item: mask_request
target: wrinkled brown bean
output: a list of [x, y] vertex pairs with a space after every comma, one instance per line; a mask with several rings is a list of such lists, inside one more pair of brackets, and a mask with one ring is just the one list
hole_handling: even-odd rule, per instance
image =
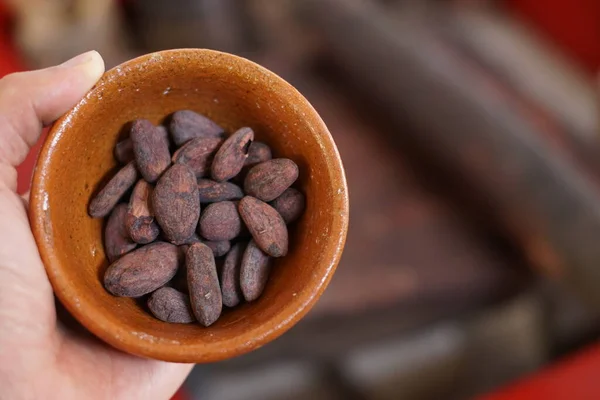
[[173, 163], [185, 164], [190, 167], [197, 177], [201, 177], [208, 174], [214, 155], [219, 147], [224, 141], [222, 138], [208, 138], [200, 137], [192, 140], [188, 142], [174, 153], [172, 159]]
[[105, 228], [104, 241], [105, 253], [109, 262], [113, 262], [123, 255], [138, 247], [136, 243], [132, 241], [128, 234], [125, 221], [128, 208], [126, 204], [118, 204], [113, 210], [109, 217]]
[[132, 141], [128, 138], [116, 144], [114, 154], [117, 161], [122, 164], [126, 164], [134, 160], [133, 147]]
[[169, 241], [175, 244], [182, 244], [193, 235], [197, 225], [200, 213], [200, 204], [198, 198], [198, 191], [195, 174], [186, 166], [182, 164], [175, 164], [165, 172], [158, 182], [153, 192], [152, 201], [155, 217], [165, 236]]
[[266, 253], [274, 257], [281, 257], [286, 255], [288, 251], [288, 233], [287, 228], [283, 219], [276, 210], [266, 203], [250, 196], [245, 196], [239, 203], [238, 209], [241, 217], [248, 228], [254, 240], [261, 249]]
[[231, 240], [238, 236], [241, 232], [242, 224], [239, 213], [235, 204], [230, 201], [225, 201], [209, 204], [204, 210], [200, 218], [198, 233], [204, 238], [213, 241]]
[[267, 161], [259, 164], [250, 169], [244, 181], [244, 189], [246, 194], [257, 198], [266, 202], [271, 201], [279, 196], [297, 180], [299, 172], [297, 166], [292, 160], [282, 158]]
[[152, 293], [148, 300], [148, 307], [154, 316], [160, 320], [165, 322], [176, 323], [190, 323], [194, 321], [194, 317], [191, 308], [189, 297], [185, 294], [171, 287], [163, 287]]
[[170, 124], [170, 129], [173, 140], [176, 146], [180, 146], [190, 140], [199, 137], [220, 137], [224, 134], [224, 130], [218, 124], [206, 117], [200, 114], [190, 110], [183, 110], [173, 113]]
[[[298, 167], [293, 161], [286, 159], [272, 159], [272, 151], [266, 143], [254, 142], [254, 133], [250, 127], [241, 128], [227, 139], [222, 128], [208, 118], [189, 110], [183, 110], [173, 114], [168, 131], [164, 126], [154, 126], [149, 120], [136, 120], [132, 125], [130, 138], [117, 143], [114, 151], [117, 162], [130, 162], [116, 175], [123, 175], [115, 182], [111, 181], [90, 203], [90, 214], [114, 211], [108, 220], [105, 235], [106, 254], [112, 261], [104, 276], [104, 286], [113, 295], [136, 297], [153, 292], [147, 302], [148, 308], [159, 319], [166, 322], [187, 323], [197, 320], [208, 327], [218, 319], [224, 306], [233, 307], [246, 300], [253, 301], [260, 297], [268, 280], [273, 257], [285, 256], [288, 251], [288, 231], [286, 225], [298, 219], [304, 210], [306, 200], [303, 194], [290, 186], [298, 177]], [[140, 177], [145, 178], [137, 182], [127, 205], [114, 206]], [[137, 244], [152, 244], [136, 249]], [[124, 177], [132, 181], [126, 186]]]
[[92, 200], [89, 205], [89, 214], [91, 217], [98, 218], [107, 216], [125, 193], [131, 188], [138, 178], [138, 174], [134, 162], [131, 162], [120, 169], [117, 173]]
[[160, 232], [158, 225], [155, 220], [151, 205], [151, 200], [152, 186], [144, 180], [139, 180], [134, 189], [131, 195], [129, 205], [127, 210], [126, 225], [130, 236], [133, 241], [142, 244], [147, 244], [155, 240], [158, 236]]
[[225, 258], [221, 272], [221, 288], [223, 304], [228, 307], [234, 307], [239, 304], [242, 298], [242, 294], [240, 286], [240, 272], [242, 257], [243, 256], [246, 244], [242, 243], [236, 243], [231, 249]]
[[272, 153], [270, 147], [264, 143], [257, 141], [255, 141], [250, 144], [248, 151], [248, 156], [244, 164], [245, 167], [250, 167], [265, 161], [272, 159]]
[[203, 243], [207, 245], [212, 250], [215, 257], [220, 257], [226, 254], [230, 251], [231, 245], [230, 241], [226, 240], [221, 240], [223, 241], [203, 241]]
[[222, 309], [222, 297], [216, 267], [214, 256], [211, 249], [202, 243], [195, 243], [189, 246], [186, 255], [186, 262], [189, 292], [190, 293], [192, 309], [197, 320], [204, 326], [208, 326], [215, 322], [220, 316]]
[[239, 186], [229, 182], [217, 182], [207, 179], [199, 179], [198, 182], [199, 195], [201, 203], [210, 203], [231, 200], [239, 200], [245, 195]]
[[151, 292], [163, 286], [174, 277], [178, 267], [178, 248], [171, 244], [163, 242], [155, 242], [128, 253], [110, 265], [105, 274], [104, 279], [104, 285], [107, 290], [114, 295], [126, 297], [138, 297]]
[[211, 176], [213, 180], [221, 182], [235, 177], [241, 170], [248, 156], [248, 149], [254, 138], [254, 133], [251, 128], [245, 127], [237, 131], [228, 138], [224, 142], [215, 154], [211, 168]]
[[305, 197], [301, 192], [294, 188], [288, 188], [277, 198], [270, 203], [271, 206], [277, 210], [287, 224], [291, 223], [298, 219], [303, 213], [305, 206]]
[[270, 257], [261, 250], [257, 245], [253, 239], [247, 246], [242, 258], [240, 272], [240, 285], [244, 298], [248, 301], [253, 301], [260, 297], [264, 289], [270, 273], [271, 265]]
[[171, 164], [171, 159], [168, 138], [161, 129], [156, 127], [149, 120], [140, 119], [133, 122], [130, 136], [132, 141], [135, 160], [138, 170], [145, 180], [151, 183], [155, 182], [160, 176]]

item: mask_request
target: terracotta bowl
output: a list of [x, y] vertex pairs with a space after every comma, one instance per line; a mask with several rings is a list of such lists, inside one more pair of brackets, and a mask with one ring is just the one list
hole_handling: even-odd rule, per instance
[[[322, 120], [306, 99], [288, 83], [273, 73], [245, 59], [214, 51], [190, 49], [153, 53], [127, 62], [109, 71], [79, 104], [54, 124], [40, 154], [34, 175], [30, 203], [31, 224], [48, 275], [57, 296], [73, 316], [91, 332], [114, 347], [136, 355], [174, 362], [213, 362], [246, 353], [280, 336], [305, 315], [324, 291], [334, 272], [343, 250], [348, 224], [348, 194], [343, 168], [335, 143]], [[197, 324], [167, 324], [152, 317], [133, 299], [113, 297], [103, 289], [101, 278], [108, 265], [103, 249], [103, 221], [90, 218], [87, 213], [88, 202], [102, 180], [114, 172], [113, 147], [123, 133], [123, 125], [137, 118], [146, 118], [156, 123], [162, 123], [168, 115], [179, 109], [191, 109], [209, 116], [230, 132], [242, 126], [250, 126], [255, 130], [257, 139], [270, 144], [275, 155], [293, 159], [300, 167], [299, 187], [307, 196], [307, 206], [304, 215], [291, 229], [290, 254], [277, 260], [264, 293], [257, 301], [226, 311], [212, 327], [204, 328]]]

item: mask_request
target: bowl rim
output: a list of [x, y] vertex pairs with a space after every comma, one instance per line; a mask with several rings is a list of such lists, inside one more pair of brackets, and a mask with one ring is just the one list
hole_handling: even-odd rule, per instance
[[[279, 337], [299, 321], [314, 305], [329, 283], [340, 260], [346, 240], [349, 218], [348, 190], [343, 165], [337, 148], [324, 122], [308, 100], [290, 84], [278, 75], [247, 59], [227, 53], [205, 49], [173, 49], [146, 54], [123, 63], [107, 71], [99, 81], [80, 102], [53, 124], [36, 162], [31, 187], [29, 211], [30, 224], [47, 274], [56, 296], [76, 320], [97, 337], [116, 348], [131, 354], [165, 361], [194, 363], [219, 361], [249, 352]], [[122, 68], [133, 67], [140, 64], [157, 65], [156, 59], [180, 60], [213, 57], [233, 63], [241, 63], [245, 67], [265, 75], [279, 84], [291, 101], [297, 102], [305, 108], [307, 117], [320, 134], [322, 142], [321, 151], [327, 153], [329, 172], [333, 182], [339, 182], [336, 195], [332, 197], [333, 209], [337, 211], [333, 217], [332, 226], [339, 227], [336, 232], [329, 232], [327, 248], [331, 248], [331, 256], [323, 260], [324, 267], [319, 269], [311, 290], [304, 290], [294, 298], [292, 312], [287, 312], [291, 306], [286, 306], [285, 310], [274, 315], [268, 323], [251, 329], [236, 337], [222, 341], [184, 345], [138, 332], [131, 332], [106, 319], [101, 312], [92, 312], [75, 300], [77, 296], [74, 292], [73, 285], [62, 272], [63, 269], [52, 245], [52, 229], [46, 229], [49, 222], [47, 192], [48, 176], [51, 172], [53, 150], [64, 133], [68, 132], [70, 121], [79, 111], [81, 105], [99, 88], [110, 82], [118, 79], [118, 73]], [[184, 351], [192, 346], [194, 351]]]

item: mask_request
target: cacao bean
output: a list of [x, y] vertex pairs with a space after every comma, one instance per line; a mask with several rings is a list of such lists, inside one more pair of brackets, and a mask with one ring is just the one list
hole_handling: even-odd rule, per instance
[[113, 210], [109, 217], [105, 228], [104, 241], [105, 253], [109, 262], [113, 262], [123, 255], [134, 249], [137, 245], [129, 236], [126, 227], [127, 204], [118, 204]]
[[155, 220], [151, 205], [151, 200], [152, 186], [144, 180], [139, 180], [134, 189], [131, 195], [126, 218], [126, 225], [130, 236], [133, 241], [142, 244], [147, 244], [156, 240], [160, 232], [158, 225]]
[[228, 307], [234, 307], [239, 304], [242, 298], [242, 294], [240, 286], [240, 271], [242, 258], [246, 245], [242, 243], [236, 243], [231, 249], [225, 258], [222, 270], [221, 271], [221, 288], [223, 304]]
[[107, 216], [112, 210], [124, 194], [131, 188], [138, 178], [138, 174], [134, 162], [131, 162], [120, 169], [117, 173], [92, 200], [89, 205], [89, 214], [91, 217], [98, 218]]
[[250, 169], [244, 181], [244, 189], [246, 194], [257, 198], [266, 202], [271, 201], [278, 197], [297, 180], [299, 172], [297, 166], [292, 160], [282, 158], [267, 161], [259, 164]]
[[131, 137], [135, 159], [138, 170], [145, 180], [151, 183], [155, 182], [160, 176], [171, 164], [171, 159], [168, 138], [161, 129], [156, 127], [148, 120], [140, 119], [133, 122], [130, 138]]
[[107, 290], [114, 295], [125, 297], [138, 297], [154, 291], [163, 286], [174, 277], [178, 267], [178, 248], [171, 244], [163, 242], [155, 242], [128, 253], [110, 265], [106, 271], [104, 278], [104, 285]]
[[241, 232], [242, 224], [239, 213], [235, 204], [230, 201], [222, 201], [224, 202], [212, 203], [207, 206], [202, 213], [199, 224], [199, 234], [206, 239], [213, 241], [231, 240], [238, 236]]
[[239, 203], [238, 207], [240, 216], [249, 230], [256, 244], [266, 253], [274, 257], [281, 257], [286, 255], [288, 251], [288, 231], [285, 222], [278, 212], [268, 204], [251, 196], [245, 196]]
[[217, 182], [207, 179], [199, 179], [198, 182], [199, 195], [201, 203], [210, 203], [231, 200], [240, 200], [244, 195], [242, 189], [238, 186], [229, 182]]
[[237, 131], [228, 138], [224, 142], [215, 154], [211, 168], [211, 175], [212, 179], [219, 182], [225, 181], [234, 177], [240, 172], [248, 156], [248, 149], [254, 138], [254, 133], [251, 128], [245, 127]]
[[240, 285], [244, 298], [248, 301], [253, 301], [259, 298], [264, 289], [270, 273], [271, 265], [270, 257], [259, 248], [253, 239], [245, 249], [241, 262], [240, 271]]
[[[113, 152], [117, 161], [125, 165], [90, 202], [88, 211], [92, 217], [109, 215], [105, 231], [105, 251], [111, 263], [103, 277], [106, 290], [116, 296], [137, 297], [150, 293], [147, 303], [150, 312], [159, 320], [175, 323], [189, 323], [195, 320], [206, 327], [212, 325], [220, 316], [223, 306], [234, 307], [244, 301], [254, 301], [262, 295], [268, 280], [273, 258], [288, 254], [288, 225], [300, 218], [306, 206], [305, 195], [290, 186], [299, 178], [298, 166], [291, 160], [283, 158], [273, 159], [271, 149], [267, 144], [254, 141], [254, 131], [248, 127], [241, 128], [227, 138], [223, 129], [209, 118], [188, 109], [172, 114], [168, 131], [164, 126], [155, 126], [148, 120], [140, 119], [133, 122], [129, 138], [117, 143]], [[117, 204], [135, 183], [127, 204]], [[147, 245], [136, 249], [139, 244]]]
[[205, 176], [209, 171], [214, 155], [219, 147], [224, 141], [222, 138], [212, 137], [199, 137], [188, 142], [174, 153], [172, 159], [173, 163], [185, 164], [185, 165], [189, 166], [197, 177]]
[[176, 146], [180, 146], [192, 139], [200, 137], [223, 137], [224, 131], [218, 124], [206, 117], [200, 114], [190, 110], [182, 110], [174, 113], [172, 116], [170, 124], [170, 129], [173, 140]]
[[214, 256], [211, 249], [202, 243], [195, 243], [189, 246], [186, 255], [186, 265], [187, 269], [188, 285], [193, 313], [198, 321], [204, 326], [209, 326], [219, 318], [222, 310], [222, 297], [216, 267]]
[[264, 143], [257, 141], [255, 141], [250, 144], [248, 151], [248, 156], [244, 164], [245, 167], [250, 167], [255, 165], [272, 159], [272, 153], [270, 147]]
[[305, 197], [301, 192], [294, 188], [288, 188], [277, 198], [270, 203], [271, 206], [277, 210], [284, 220], [286, 224], [290, 224], [299, 218], [303, 213], [305, 206]]
[[194, 317], [191, 308], [189, 297], [185, 294], [171, 287], [163, 287], [152, 293], [148, 300], [148, 307], [154, 316], [160, 320], [165, 322], [176, 323], [190, 323], [194, 321]]
[[152, 203], [156, 219], [167, 239], [174, 244], [182, 244], [193, 235], [197, 225], [200, 213], [200, 205], [198, 197], [198, 190], [195, 176], [189, 167], [182, 164], [175, 164], [165, 172], [158, 182], [152, 194]]

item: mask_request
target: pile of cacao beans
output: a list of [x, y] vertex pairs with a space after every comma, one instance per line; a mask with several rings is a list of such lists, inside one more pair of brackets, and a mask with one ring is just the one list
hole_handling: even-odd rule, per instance
[[104, 230], [104, 246], [109, 265], [104, 275], [104, 288], [115, 296], [143, 298], [148, 295], [147, 308], [157, 319], [173, 323], [189, 323], [197, 321], [204, 326], [212, 325], [221, 315], [223, 306], [234, 307], [244, 301], [253, 301], [260, 297], [267, 283], [273, 259], [288, 254], [288, 225], [297, 220], [304, 212], [305, 200], [303, 193], [292, 187], [299, 174], [298, 166], [290, 159], [273, 157], [269, 145], [254, 140], [254, 131], [246, 126], [228, 136], [223, 128], [205, 116], [189, 110], [174, 112], [165, 125], [156, 126], [147, 120], [141, 119], [132, 122], [129, 137], [115, 144], [115, 157], [122, 166], [116, 173], [91, 199], [88, 210], [90, 217], [107, 219]]

